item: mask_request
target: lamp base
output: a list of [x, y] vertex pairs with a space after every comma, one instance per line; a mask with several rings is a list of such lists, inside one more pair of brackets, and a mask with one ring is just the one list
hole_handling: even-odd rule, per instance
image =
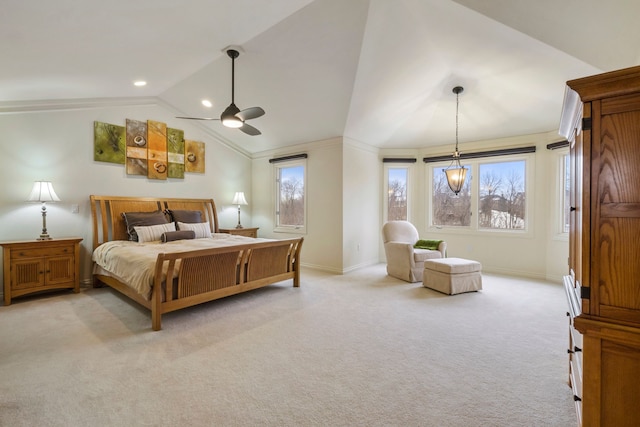
[[41, 235], [36, 239], [39, 240], [52, 240], [52, 238], [48, 233], [46, 222], [46, 205], [43, 201], [42, 204], [42, 226]]
[[241, 219], [240, 215], [241, 213], [240, 209], [240, 205], [238, 205], [238, 223], [236, 227], [236, 229], [241, 229], [244, 227], [241, 224]]

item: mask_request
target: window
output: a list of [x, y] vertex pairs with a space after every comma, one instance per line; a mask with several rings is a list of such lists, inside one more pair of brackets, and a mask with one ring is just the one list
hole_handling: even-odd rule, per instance
[[479, 214], [478, 225], [480, 229], [525, 229], [526, 202], [525, 181], [525, 160], [516, 161], [479, 164]]
[[306, 182], [306, 160], [301, 160], [275, 164], [276, 180], [276, 231], [297, 232], [305, 232], [306, 222], [306, 200], [305, 196]]
[[405, 167], [389, 167], [386, 169], [387, 173], [386, 191], [387, 195], [387, 220], [408, 220], [408, 177], [409, 169]]
[[463, 166], [469, 169], [463, 189], [457, 196], [449, 189], [443, 169], [449, 164], [434, 164], [431, 168], [431, 212], [430, 225], [439, 228], [443, 227], [485, 231], [505, 231], [522, 232], [527, 231], [530, 208], [527, 203], [527, 190], [530, 158], [521, 156], [500, 156], [502, 157], [480, 158], [473, 160], [468, 158]]
[[462, 165], [469, 169], [465, 182], [462, 189], [457, 196], [453, 193], [447, 183], [446, 176], [441, 167], [434, 167], [432, 171], [433, 182], [432, 197], [432, 225], [438, 226], [461, 227], [466, 227], [470, 226], [471, 216], [471, 188], [472, 174], [469, 164]]

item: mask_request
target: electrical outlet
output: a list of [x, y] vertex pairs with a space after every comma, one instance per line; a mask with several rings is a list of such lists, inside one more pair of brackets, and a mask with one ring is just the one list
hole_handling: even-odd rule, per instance
[[71, 207], [71, 212], [75, 214], [79, 213], [79, 205], [77, 204], [72, 204]]

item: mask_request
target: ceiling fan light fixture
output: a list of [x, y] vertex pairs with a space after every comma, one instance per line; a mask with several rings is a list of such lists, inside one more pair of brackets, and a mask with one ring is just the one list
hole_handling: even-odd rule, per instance
[[221, 115], [221, 120], [223, 125], [230, 128], [238, 128], [242, 127], [244, 123], [240, 118], [235, 115], [240, 112], [240, 111], [236, 105], [233, 103], [227, 107]]
[[445, 173], [448, 185], [455, 195], [458, 195], [464, 185], [468, 169], [462, 166], [460, 162], [460, 154], [458, 150], [458, 120], [459, 98], [459, 94], [463, 92], [463, 87], [459, 86], [455, 86], [452, 91], [456, 94], [456, 143], [451, 164], [445, 169], [442, 170]]
[[243, 122], [239, 119], [237, 117], [231, 116], [226, 118], [222, 119], [222, 124], [227, 127], [232, 128], [239, 128], [243, 126]]

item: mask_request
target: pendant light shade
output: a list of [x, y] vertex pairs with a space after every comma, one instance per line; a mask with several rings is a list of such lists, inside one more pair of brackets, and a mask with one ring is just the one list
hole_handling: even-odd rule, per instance
[[451, 163], [447, 168], [443, 170], [446, 176], [447, 182], [450, 188], [456, 196], [461, 191], [464, 185], [468, 169], [462, 166], [460, 162], [460, 154], [458, 150], [458, 121], [459, 99], [459, 95], [464, 89], [460, 86], [455, 86], [452, 92], [456, 94], [456, 141], [455, 150], [453, 154], [453, 158]]

